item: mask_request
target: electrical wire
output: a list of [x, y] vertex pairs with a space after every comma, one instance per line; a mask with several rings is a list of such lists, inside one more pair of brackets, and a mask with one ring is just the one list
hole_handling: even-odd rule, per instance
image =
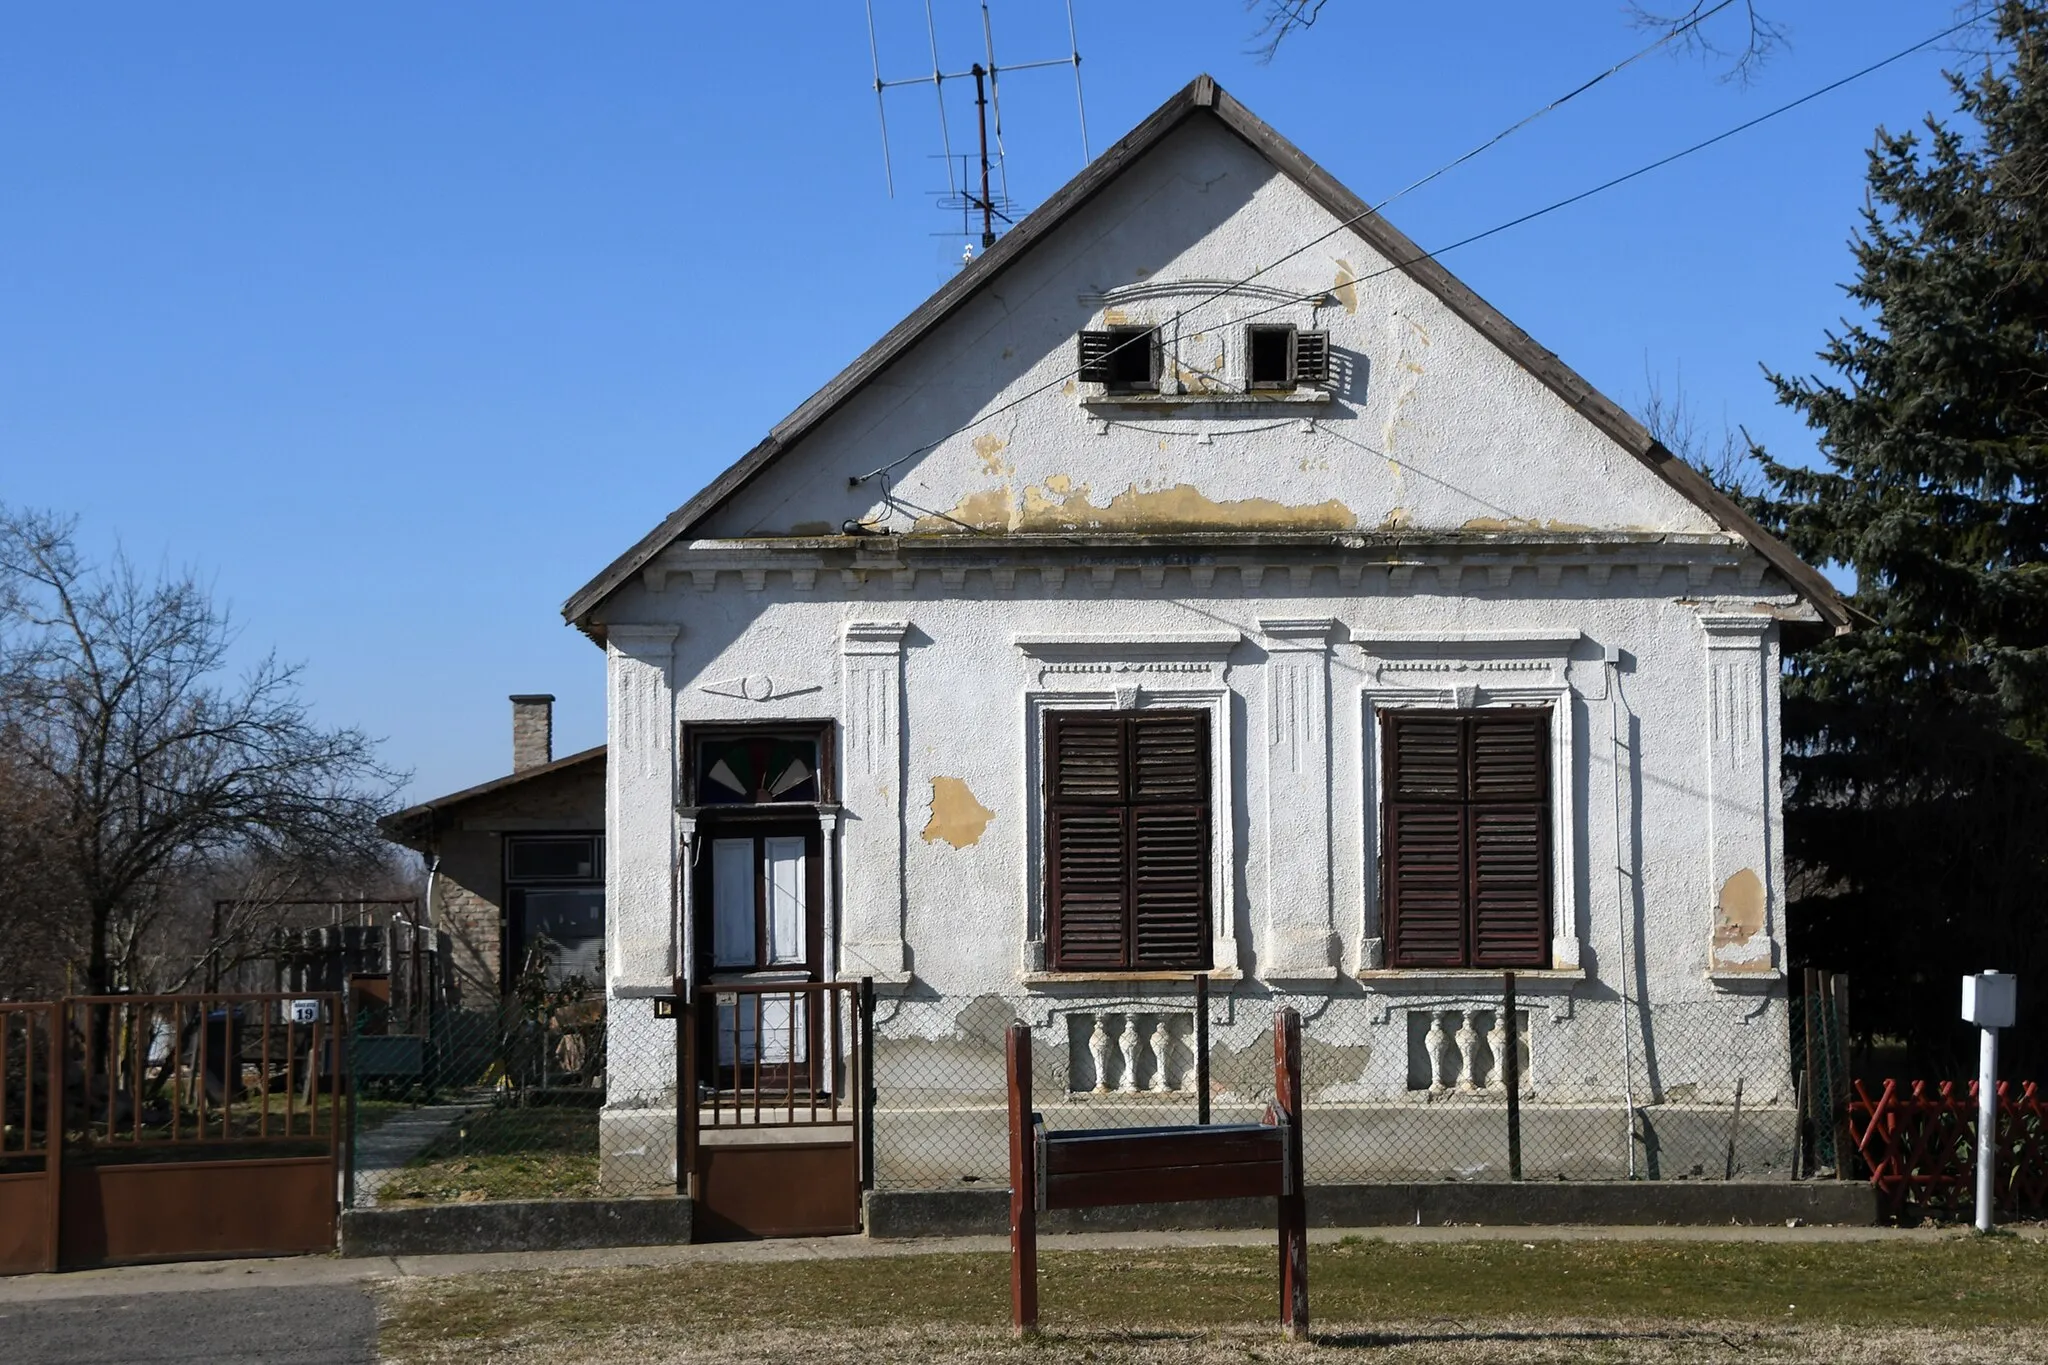
[[[1354, 286], [1435, 258], [1535, 220], [1660, 169], [1796, 109], [1820, 97], [1866, 77], [1981, 21], [1983, 15], [1976, 14], [1875, 62], [1727, 130], [1592, 187], [1453, 242], [1366, 273], [1347, 282]], [[1079, 368], [1066, 370], [1041, 385], [995, 407], [956, 428], [867, 473], [848, 477], [848, 487], [857, 487], [946, 442], [1079, 376]], [[1229, 329], [1285, 308], [1329, 297], [1327, 288], [1290, 297], [1217, 325]], [[1269, 269], [1271, 264], [1239, 284], [1217, 292], [1174, 314], [1156, 330], [1162, 330]], [[1139, 333], [1111, 350], [1149, 340], [1149, 333]], [[1314, 245], [1313, 241], [1272, 263], [1277, 264]], [[1345, 221], [1354, 224], [1376, 211], [1369, 209]]]

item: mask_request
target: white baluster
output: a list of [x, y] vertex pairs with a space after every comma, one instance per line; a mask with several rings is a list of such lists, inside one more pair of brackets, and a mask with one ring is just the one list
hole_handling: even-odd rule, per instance
[[1493, 1025], [1486, 1035], [1486, 1040], [1491, 1056], [1491, 1065], [1485, 1088], [1490, 1092], [1505, 1094], [1506, 1082], [1505, 1051], [1507, 1040], [1504, 1011], [1495, 1010]]
[[1150, 1088], [1154, 1093], [1163, 1094], [1168, 1092], [1169, 1088], [1167, 1080], [1170, 1039], [1166, 1015], [1161, 1014], [1155, 1017], [1155, 1026], [1150, 1039], [1154, 1062], [1154, 1073]]
[[1137, 1093], [1137, 1052], [1140, 1040], [1137, 1024], [1137, 1015], [1128, 1012], [1124, 1015], [1125, 1027], [1119, 1039], [1123, 1068], [1119, 1089], [1122, 1093]]
[[1425, 1038], [1425, 1047], [1431, 1074], [1430, 1093], [1436, 1096], [1447, 1092], [1446, 1035], [1442, 1025], [1442, 1013], [1432, 1010], [1429, 1017], [1429, 1025]]
[[1093, 1064], [1095, 1080], [1092, 1092], [1100, 1094], [1108, 1092], [1107, 1061], [1109, 1041], [1104, 1025], [1104, 1016], [1098, 1013], [1094, 1018], [1093, 1028], [1088, 1040], [1088, 1048]]
[[1456, 1086], [1461, 1093], [1475, 1093], [1474, 1071], [1479, 1037], [1475, 1027], [1475, 1011], [1468, 1009], [1462, 1012], [1462, 1020], [1454, 1036], [1461, 1059]]

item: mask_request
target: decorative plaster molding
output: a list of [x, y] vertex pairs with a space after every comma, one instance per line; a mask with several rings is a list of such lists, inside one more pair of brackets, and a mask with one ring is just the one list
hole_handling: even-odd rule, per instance
[[765, 674], [699, 684], [698, 690], [709, 694], [736, 698], [761, 703], [820, 691], [822, 686], [814, 684], [784, 684]]

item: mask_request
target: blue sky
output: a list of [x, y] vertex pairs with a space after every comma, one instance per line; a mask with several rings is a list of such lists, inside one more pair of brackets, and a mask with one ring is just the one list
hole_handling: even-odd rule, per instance
[[[298, 659], [319, 717], [369, 728], [422, 797], [498, 775], [509, 763], [508, 692], [558, 693], [557, 753], [603, 740], [602, 655], [558, 617], [562, 599], [737, 456], [957, 268], [963, 241], [926, 192], [945, 182], [930, 90], [891, 93], [895, 198], [885, 195], [862, 0], [720, 6], [669, 3], [15, 5], [0, 20], [0, 499], [78, 513], [88, 545], [201, 570], [240, 620], [243, 650]], [[1663, 172], [1445, 258], [1451, 269], [1614, 398], [1638, 408], [1655, 372], [1713, 425], [1738, 423], [1786, 455], [1813, 448], [1796, 419], [1774, 406], [1759, 364], [1802, 371], [1836, 319], [1872, 130], [1951, 107], [1938, 71], [1957, 54], [1929, 51]], [[1076, 1], [1091, 140], [1097, 152], [1204, 69], [1368, 200], [1393, 192], [1644, 44], [1614, 3], [1409, 5], [1331, 0], [1320, 23], [1260, 66], [1242, 0]], [[1465, 236], [1737, 123], [1954, 22], [1941, 0], [1765, 0], [1792, 40], [1746, 89], [1689, 57], [1647, 59], [1388, 211], [1425, 248]], [[1082, 165], [1071, 77], [1055, 70], [1015, 73], [1003, 92], [1012, 195], [1035, 205]], [[992, 0], [999, 60], [1020, 62], [1067, 52], [1060, 0]], [[921, 0], [873, 0], [886, 75], [930, 70]], [[948, 70], [980, 55], [979, 5], [933, 0]], [[973, 124], [964, 89], [951, 112], [956, 150]]]

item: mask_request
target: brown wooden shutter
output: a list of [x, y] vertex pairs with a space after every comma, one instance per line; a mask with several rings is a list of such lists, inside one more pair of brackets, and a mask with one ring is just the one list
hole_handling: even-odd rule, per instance
[[1470, 739], [1471, 959], [1474, 967], [1545, 967], [1549, 962], [1548, 712], [1530, 708], [1478, 712], [1469, 718]]
[[1114, 969], [1125, 965], [1128, 937], [1126, 896], [1130, 865], [1127, 810], [1117, 807], [1054, 809], [1049, 822], [1050, 897], [1055, 965], [1067, 970]]
[[1467, 866], [1464, 810], [1459, 804], [1390, 806], [1386, 817], [1389, 962], [1396, 967], [1465, 966]]
[[1385, 811], [1382, 871], [1388, 963], [1397, 967], [1544, 967], [1549, 961], [1549, 893], [1548, 712], [1517, 708], [1468, 713], [1389, 711], [1383, 729]]
[[1107, 384], [1111, 380], [1110, 357], [1118, 338], [1109, 331], [1082, 331], [1078, 336], [1078, 365], [1077, 376], [1081, 381]]
[[1210, 786], [1207, 713], [1160, 712], [1134, 716], [1102, 713], [1064, 713], [1048, 717], [1048, 898], [1052, 964], [1056, 970], [1193, 970], [1209, 966]]
[[1327, 333], [1305, 331], [1294, 334], [1294, 382], [1298, 384], [1322, 384], [1329, 378], [1329, 350]]
[[1157, 970], [1206, 968], [1210, 947], [1208, 907], [1210, 878], [1208, 716], [1205, 712], [1136, 714], [1125, 721], [1130, 731], [1133, 865], [1131, 889], [1133, 936], [1132, 967]]

